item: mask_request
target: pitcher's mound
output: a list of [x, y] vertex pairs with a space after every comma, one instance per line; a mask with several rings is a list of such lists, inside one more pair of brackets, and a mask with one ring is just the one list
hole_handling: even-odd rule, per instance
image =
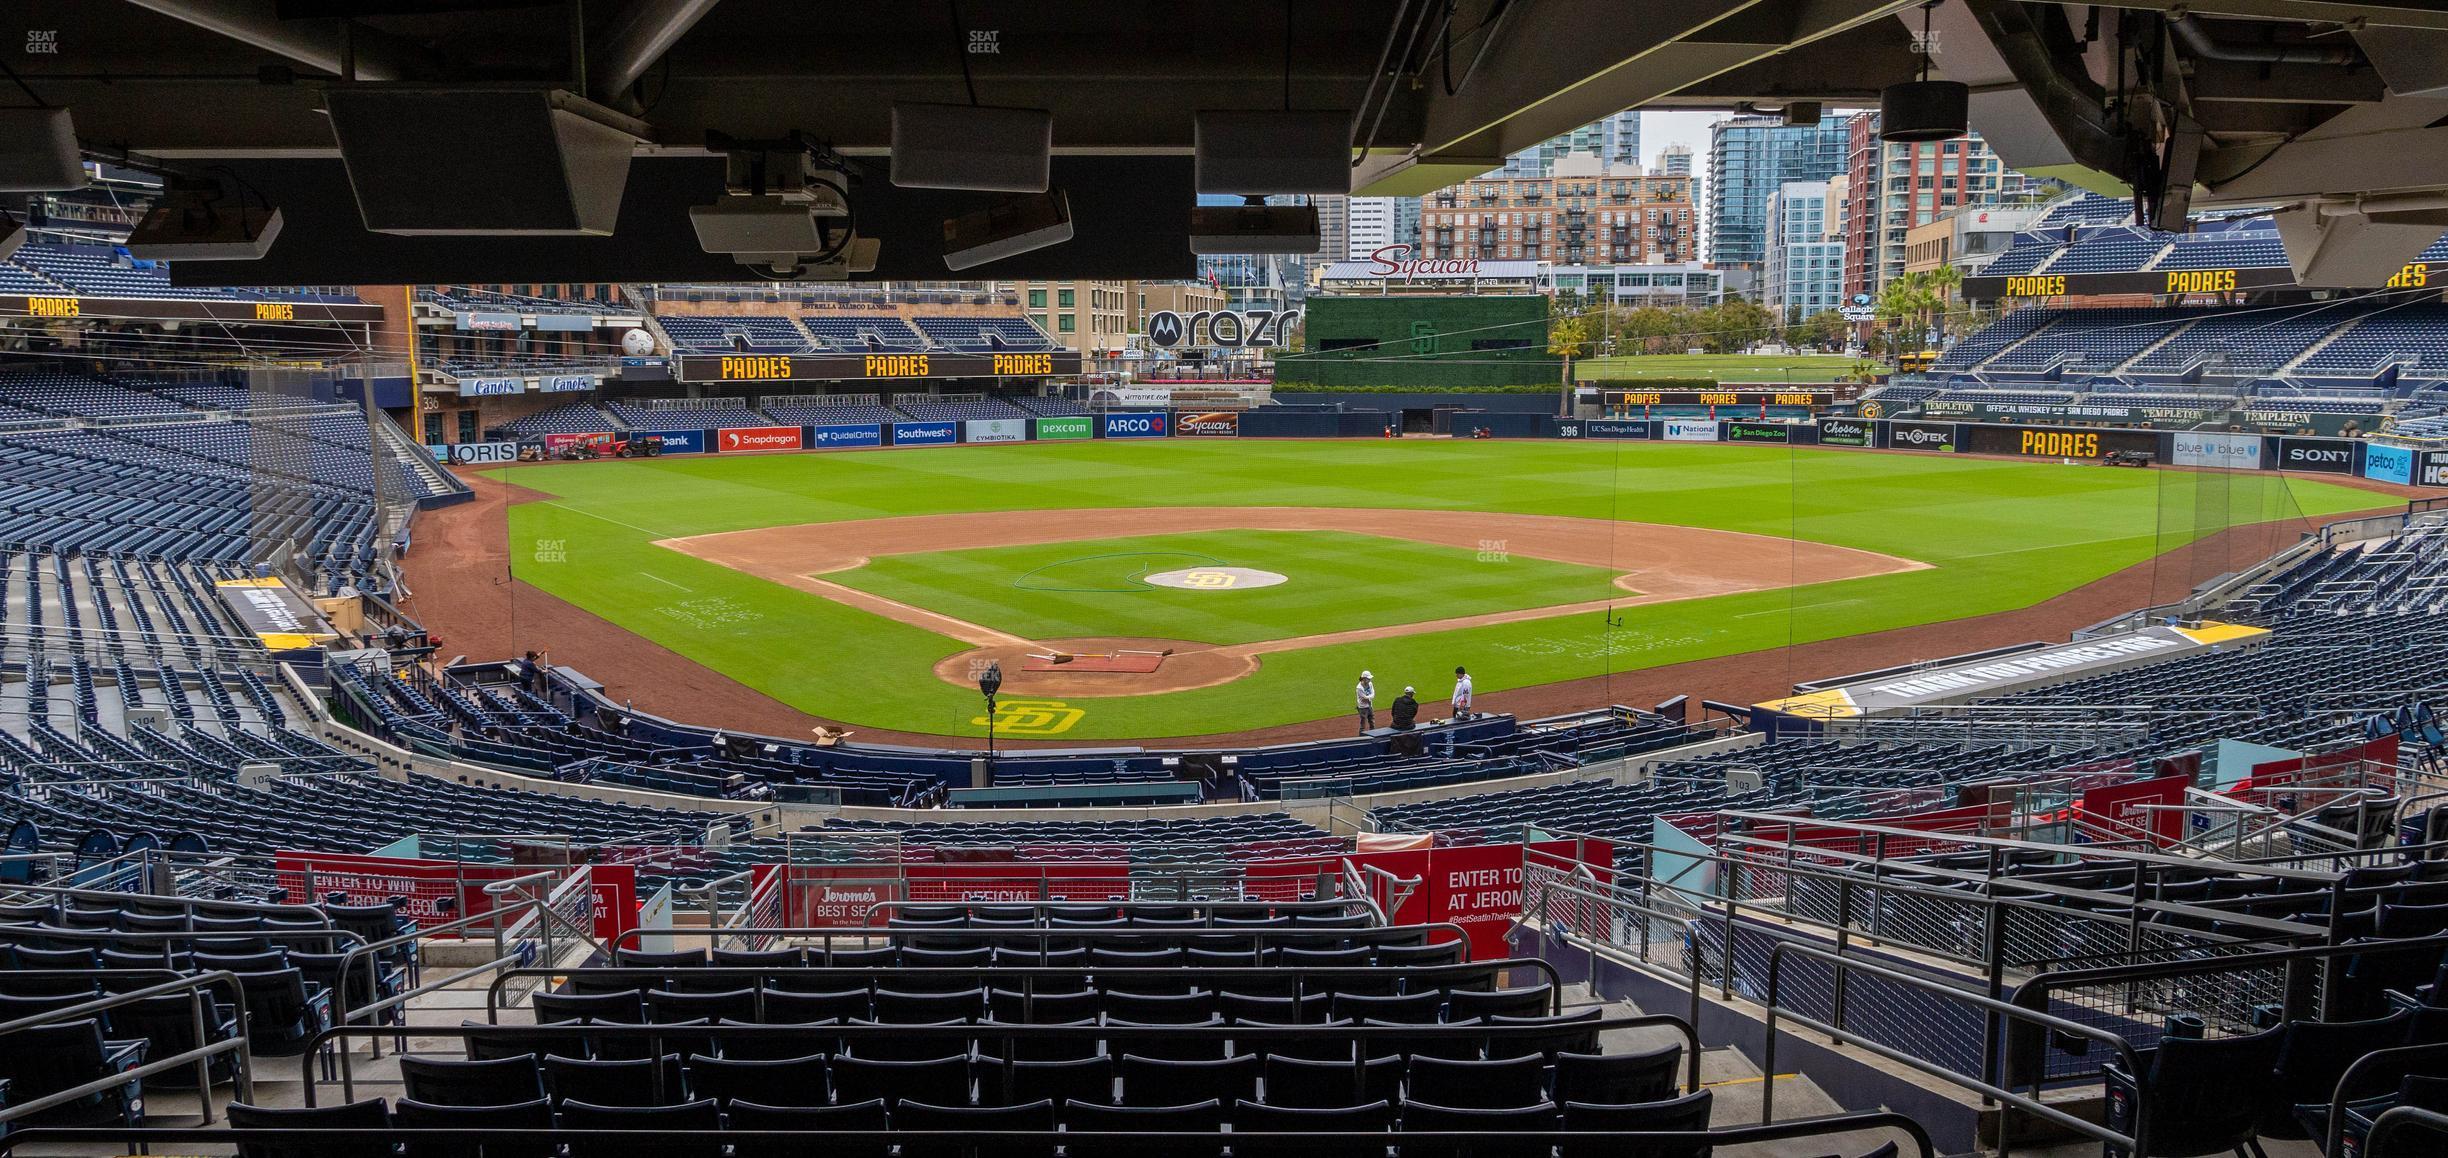
[[1094, 637], [979, 647], [950, 656], [934, 665], [935, 675], [949, 684], [974, 688], [978, 672], [990, 661], [999, 665], [1004, 677], [1003, 694], [1050, 697], [1103, 697], [1157, 694], [1213, 686], [1248, 676], [1260, 666], [1256, 656], [1226, 654], [1205, 643], [1130, 637]]
[[1148, 574], [1141, 577], [1141, 582], [1152, 586], [1181, 589], [1219, 591], [1242, 590], [1275, 586], [1287, 582], [1287, 577], [1279, 573], [1252, 568], [1233, 566], [1202, 566]]

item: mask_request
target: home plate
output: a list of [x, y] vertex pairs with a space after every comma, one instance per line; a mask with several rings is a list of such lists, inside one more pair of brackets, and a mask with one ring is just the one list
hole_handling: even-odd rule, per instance
[[1173, 570], [1149, 574], [1141, 577], [1142, 582], [1159, 587], [1199, 590], [1240, 590], [1269, 587], [1286, 582], [1286, 576], [1274, 572], [1244, 567], [1210, 566]]

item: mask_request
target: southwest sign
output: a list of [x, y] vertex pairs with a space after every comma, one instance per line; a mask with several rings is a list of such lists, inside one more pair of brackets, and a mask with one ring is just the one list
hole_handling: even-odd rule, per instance
[[1076, 351], [1052, 351], [987, 353], [813, 354], [753, 355], [682, 354], [678, 359], [678, 378], [690, 382], [755, 382], [821, 380], [928, 380], [985, 377], [1042, 377], [1080, 373], [1082, 356]]

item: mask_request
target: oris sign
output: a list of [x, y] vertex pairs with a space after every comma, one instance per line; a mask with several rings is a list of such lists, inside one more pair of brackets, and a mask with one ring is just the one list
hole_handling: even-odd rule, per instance
[[1159, 348], [1196, 347], [1257, 348], [1286, 345], [1286, 331], [1300, 312], [1296, 310], [1202, 311], [1186, 314], [1164, 309], [1148, 316], [1145, 331], [1150, 344]]

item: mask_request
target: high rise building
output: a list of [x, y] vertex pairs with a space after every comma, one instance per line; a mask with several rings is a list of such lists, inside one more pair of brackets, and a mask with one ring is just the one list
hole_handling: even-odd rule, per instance
[[1420, 257], [1433, 258], [1545, 261], [1569, 264], [1676, 264], [1695, 260], [1695, 218], [1690, 179], [1648, 176], [1634, 166], [1604, 166], [1594, 155], [1576, 154], [1557, 160], [1548, 177], [1507, 177], [1493, 173], [1433, 192], [1422, 206]]
[[1667, 146], [1661, 150], [1657, 162], [1650, 170], [1658, 175], [1687, 177], [1693, 174], [1693, 153], [1688, 145], [1678, 143]]
[[1708, 206], [1709, 260], [1721, 268], [1738, 266], [1757, 271], [1765, 262], [1768, 237], [1766, 219], [1769, 200], [1788, 182], [1822, 181], [1845, 170], [1850, 118], [1829, 118], [1814, 126], [1789, 126], [1779, 117], [1751, 116], [1727, 119], [1713, 125], [1706, 184]]
[[1417, 245], [1419, 240], [1421, 199], [1417, 197], [1349, 197], [1348, 245], [1339, 253], [1327, 249], [1324, 257], [1364, 257], [1378, 249], [1391, 245]]
[[1497, 174], [1507, 177], [1542, 177], [1552, 175], [1555, 161], [1574, 153], [1588, 153], [1597, 156], [1603, 165], [1628, 165], [1637, 167], [1640, 163], [1640, 113], [1627, 109], [1510, 155]]
[[1350, 245], [1350, 198], [1342, 195], [1319, 195], [1311, 199], [1318, 215], [1321, 244], [1316, 256], [1317, 262], [1328, 262], [1341, 259], [1348, 252]]
[[1884, 284], [1904, 273], [1908, 257], [1907, 235], [1913, 228], [1935, 222], [1958, 208], [2026, 203], [2046, 197], [2054, 185], [2007, 168], [1978, 134], [1944, 142], [1891, 143], [1880, 140], [1876, 112], [1854, 116], [1848, 135], [1846, 182], [1841, 213], [1846, 250], [1846, 294], [1876, 294]]
[[1767, 218], [1768, 244], [1761, 286], [1763, 303], [1783, 317], [1798, 320], [1824, 310], [1839, 309], [1844, 301], [1843, 278], [1845, 247], [1832, 188], [1843, 183], [1841, 178], [1827, 180], [1786, 182], [1771, 198]]

